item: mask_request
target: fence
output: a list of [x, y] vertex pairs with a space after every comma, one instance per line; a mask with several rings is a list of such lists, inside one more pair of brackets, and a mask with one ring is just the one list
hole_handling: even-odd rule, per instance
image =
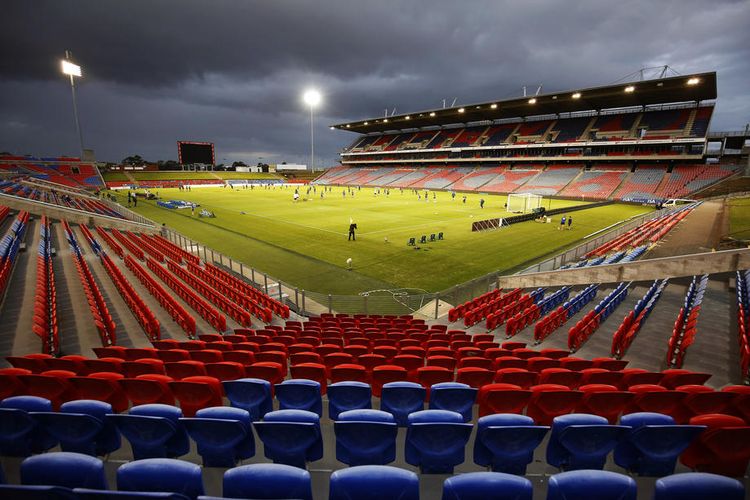
[[[409, 289], [383, 290], [364, 292], [358, 295], [334, 295], [304, 290], [272, 277], [265, 273], [203, 245], [167, 228], [162, 228], [162, 234], [169, 240], [206, 261], [219, 265], [241, 277], [258, 289], [289, 306], [292, 311], [304, 316], [332, 313], [398, 315], [411, 314], [436, 319], [446, 314], [453, 305], [463, 303], [497, 287], [498, 280], [505, 272], [496, 271], [455, 286], [441, 292], [431, 293]], [[612, 229], [584, 243], [520, 271], [521, 274], [552, 270], [580, 259], [585, 253], [641, 224], [646, 219], [657, 216], [659, 212], [652, 212], [634, 217]]]

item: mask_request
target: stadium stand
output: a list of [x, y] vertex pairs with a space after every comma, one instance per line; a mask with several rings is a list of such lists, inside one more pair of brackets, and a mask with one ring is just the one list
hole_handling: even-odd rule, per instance
[[527, 182], [523, 185], [522, 190], [525, 193], [544, 195], [555, 195], [571, 182], [581, 171], [580, 165], [553, 165], [548, 167], [540, 174]]
[[618, 171], [614, 170], [593, 170], [585, 171], [558, 193], [560, 196], [569, 197], [579, 197], [586, 198], [607, 199], [614, 192], [626, 176], [627, 172], [623, 170]]
[[501, 173], [497, 175], [491, 180], [482, 186], [482, 191], [500, 193], [509, 193], [519, 190], [519, 192], [523, 191], [521, 188], [525, 183], [540, 173], [541, 169], [530, 169], [533, 165], [524, 165], [520, 168], [506, 169]]
[[28, 157], [8, 156], [0, 156], [0, 172], [12, 173], [44, 180], [65, 186], [90, 190], [103, 188], [104, 184], [96, 166], [92, 163], [82, 162], [76, 158], [45, 158], [37, 159]]
[[612, 196], [625, 201], [652, 200], [656, 199], [656, 191], [665, 175], [665, 169], [662, 167], [638, 167], [634, 173], [625, 180], [621, 186]]

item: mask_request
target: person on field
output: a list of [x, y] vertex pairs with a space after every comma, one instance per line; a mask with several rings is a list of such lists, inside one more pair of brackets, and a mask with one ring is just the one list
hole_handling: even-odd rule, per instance
[[573, 222], [572, 216], [568, 216], [567, 222], [568, 226], [568, 230], [570, 230]]
[[558, 228], [558, 230], [561, 230], [565, 228], [566, 218], [566, 216], [562, 216], [560, 223], [560, 225]]
[[350, 223], [349, 229], [348, 240], [351, 241], [353, 240], [356, 241], [355, 231], [357, 228], [357, 224], [352, 222], [353, 223]]
[[484, 209], [483, 208], [485, 201], [483, 198], [481, 199], [480, 200], [480, 209]]

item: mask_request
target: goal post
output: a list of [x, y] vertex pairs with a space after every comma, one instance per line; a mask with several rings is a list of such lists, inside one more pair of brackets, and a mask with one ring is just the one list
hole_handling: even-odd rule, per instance
[[540, 195], [529, 193], [509, 193], [507, 199], [507, 211], [514, 213], [527, 213], [532, 211], [541, 207], [542, 200], [542, 196]]

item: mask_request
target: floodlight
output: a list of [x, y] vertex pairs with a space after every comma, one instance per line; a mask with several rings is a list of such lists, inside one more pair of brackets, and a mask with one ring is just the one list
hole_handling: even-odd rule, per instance
[[386, 118], [382, 121], [385, 123], [389, 122], [388, 121], [388, 119]]
[[627, 93], [631, 93], [635, 91], [635, 87], [631, 85], [628, 86], [623, 90]]
[[537, 100], [536, 98], [532, 98], [528, 100], [528, 103], [530, 104], [534, 104], [538, 101]]
[[303, 95], [303, 99], [307, 104], [311, 106], [315, 106], [319, 104], [321, 100], [321, 94], [317, 90], [313, 89], [308, 89]]
[[81, 77], [82, 75], [80, 66], [66, 60], [62, 60], [62, 72], [67, 75], [72, 76]]
[[466, 110], [462, 107], [463, 108], [459, 108], [458, 111], [460, 113], [464, 113], [465, 111]]
[[433, 117], [437, 114], [434, 112], [430, 112], [429, 116], [432, 117]]
[[495, 109], [497, 108], [497, 104], [494, 103], [490, 105], [491, 109]]
[[334, 127], [332, 126], [328, 127], [331, 129], [329, 130], [334, 130]]
[[700, 79], [696, 77], [693, 77], [687, 80], [687, 82], [688, 85], [695, 85], [699, 83], [700, 81]]
[[405, 118], [405, 120], [409, 120], [411, 119], [409, 115], [406, 115]]
[[368, 125], [368, 122], [366, 121], [365, 120], [364, 125]]
[[572, 98], [575, 99], [579, 99], [581, 97], [581, 93], [579, 92], [575, 92], [577, 93], [572, 94]]

